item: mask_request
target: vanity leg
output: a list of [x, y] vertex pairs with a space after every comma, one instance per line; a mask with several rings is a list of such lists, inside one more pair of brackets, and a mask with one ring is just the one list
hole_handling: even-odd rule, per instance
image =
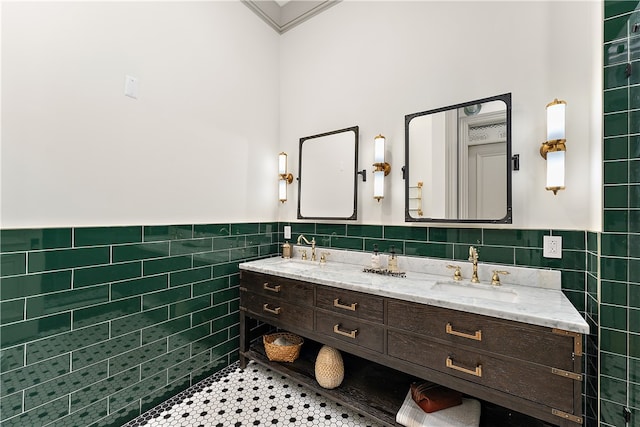
[[247, 317], [242, 309], [241, 309], [239, 313], [240, 316], [239, 321], [239, 365], [241, 369], [246, 368], [248, 361], [244, 353], [249, 350], [250, 342], [250, 330], [247, 325], [248, 321]]

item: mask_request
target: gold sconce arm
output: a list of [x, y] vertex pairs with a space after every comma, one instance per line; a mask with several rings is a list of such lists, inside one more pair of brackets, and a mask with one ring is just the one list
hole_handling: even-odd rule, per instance
[[374, 172], [377, 172], [384, 171], [384, 176], [385, 176], [389, 175], [391, 167], [389, 163], [388, 162], [384, 162], [382, 163], [373, 163], [374, 169], [375, 167]]
[[554, 140], [544, 142], [541, 144], [540, 151], [541, 156], [546, 160], [547, 158], [547, 153], [550, 152], [562, 151], [566, 151], [566, 144], [565, 146], [566, 140], [564, 139], [560, 139]]
[[287, 174], [279, 174], [279, 178], [280, 180], [284, 180], [289, 184], [291, 184], [293, 180], [294, 176], [290, 173], [285, 173]]

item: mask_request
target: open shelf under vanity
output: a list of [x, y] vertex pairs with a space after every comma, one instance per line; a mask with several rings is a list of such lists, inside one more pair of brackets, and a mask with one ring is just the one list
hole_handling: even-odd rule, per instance
[[[335, 389], [325, 389], [318, 384], [315, 378], [315, 358], [323, 344], [305, 338], [299, 358], [294, 363], [269, 361], [260, 338], [251, 343], [248, 351], [241, 353], [247, 358], [295, 381], [312, 391], [328, 398], [382, 425], [395, 427], [401, 425], [395, 422], [395, 415], [400, 408], [413, 381], [421, 381], [421, 379], [348, 353], [341, 351], [344, 364], [345, 374], [342, 384]], [[551, 425], [536, 419], [481, 400], [482, 409], [480, 427], [550, 427]]]
[[300, 357], [293, 363], [269, 361], [262, 344], [256, 342], [244, 356], [296, 381], [309, 389], [343, 405], [363, 415], [389, 426], [396, 426], [395, 415], [401, 406], [408, 390], [408, 386], [414, 378], [407, 375], [341, 351], [345, 369], [345, 376], [341, 385], [334, 389], [326, 389], [320, 386], [315, 379], [315, 358], [322, 344], [306, 339], [301, 350]]

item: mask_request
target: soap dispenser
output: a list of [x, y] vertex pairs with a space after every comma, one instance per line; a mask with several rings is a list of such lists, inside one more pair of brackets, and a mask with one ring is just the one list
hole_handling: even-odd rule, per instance
[[397, 257], [396, 258], [395, 247], [391, 245], [390, 250], [390, 256], [388, 262], [388, 270], [393, 273], [397, 272], [398, 270]]
[[282, 258], [288, 259], [291, 258], [291, 246], [287, 240], [282, 246]]
[[374, 251], [371, 257], [371, 268], [376, 270], [380, 269], [380, 256], [378, 252], [378, 247], [375, 243], [373, 247]]

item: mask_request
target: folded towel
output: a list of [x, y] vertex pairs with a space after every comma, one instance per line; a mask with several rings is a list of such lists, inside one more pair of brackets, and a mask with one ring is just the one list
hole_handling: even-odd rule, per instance
[[480, 422], [480, 413], [481, 407], [480, 402], [474, 399], [463, 398], [461, 405], [456, 406], [430, 413], [425, 413], [415, 402], [412, 397], [411, 391], [409, 391], [402, 406], [396, 416], [396, 422], [407, 427], [478, 427]]
[[280, 346], [290, 346], [295, 345], [295, 344], [283, 337], [279, 337], [275, 340], [274, 340], [273, 344]]

